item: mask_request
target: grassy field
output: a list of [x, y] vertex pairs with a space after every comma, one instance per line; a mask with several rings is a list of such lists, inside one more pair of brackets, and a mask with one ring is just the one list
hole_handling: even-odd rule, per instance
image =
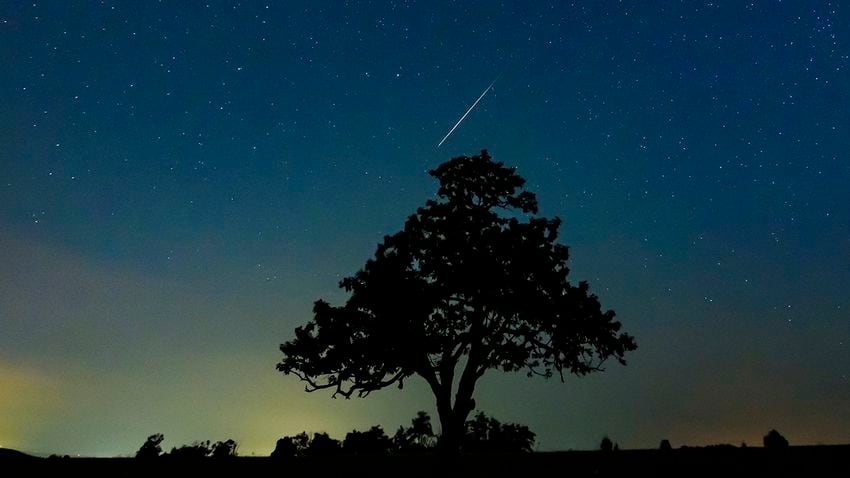
[[205, 476], [270, 477], [304, 476], [437, 477], [463, 476], [576, 477], [613, 476], [619, 477], [698, 476], [850, 476], [850, 445], [833, 446], [792, 447], [776, 450], [757, 448], [694, 448], [670, 450], [625, 450], [612, 452], [578, 451], [539, 453], [524, 455], [476, 455], [447, 459], [435, 456], [353, 456], [317, 457], [277, 460], [264, 457], [238, 457], [230, 459], [203, 459], [191, 461], [180, 461], [166, 458], [144, 461], [130, 458], [0, 459], [0, 476], [88, 476], [118, 477]]

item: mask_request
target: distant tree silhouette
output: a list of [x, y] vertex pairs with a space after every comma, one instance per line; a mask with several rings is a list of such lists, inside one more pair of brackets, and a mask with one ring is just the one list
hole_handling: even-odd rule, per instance
[[672, 447], [668, 439], [664, 439], [660, 441], [659, 449], [662, 450], [670, 450], [673, 448]]
[[600, 445], [600, 450], [605, 452], [612, 451], [613, 449], [613, 443], [609, 437], [607, 436], [606, 436], [601, 440]]
[[772, 429], [763, 439], [763, 446], [766, 448], [784, 448], [789, 446], [788, 440], [784, 437], [776, 430]]
[[298, 452], [297, 446], [294, 444], [293, 437], [286, 436], [288, 437], [283, 437], [277, 440], [276, 445], [270, 456], [273, 458], [285, 458], [297, 456]]
[[728, 443], [719, 443], [717, 444], [713, 444], [705, 446], [706, 449], [722, 449], [729, 450], [736, 449], [735, 445]]
[[141, 458], [146, 459], [159, 457], [162, 452], [161, 445], [164, 439], [164, 434], [155, 434], [148, 437], [136, 454], [136, 458]]
[[306, 451], [310, 444], [310, 439], [306, 431], [302, 431], [302, 432], [298, 434], [293, 437], [299, 453], [302, 453]]
[[270, 456], [274, 458], [284, 458], [298, 456], [302, 455], [309, 446], [309, 438], [306, 432], [302, 432], [294, 436], [286, 436], [281, 438], [277, 441], [276, 446]]
[[210, 441], [197, 441], [190, 445], [184, 445], [179, 448], [175, 447], [168, 453], [169, 457], [179, 459], [196, 459], [208, 457], [212, 452]]
[[431, 425], [431, 419], [427, 412], [419, 411], [416, 417], [412, 419], [411, 426], [406, 429], [400, 426], [392, 439], [393, 445], [396, 451], [404, 453], [419, 452], [424, 451], [434, 446], [436, 438]]
[[523, 452], [528, 453], [532, 452], [535, 440], [535, 434], [529, 430], [527, 426], [511, 423], [503, 424], [494, 418], [486, 416], [483, 412], [478, 412], [472, 420], [466, 422], [466, 431], [462, 445], [464, 451], [473, 452], [499, 452], [512, 453]]
[[213, 444], [210, 450], [210, 456], [214, 458], [220, 458], [233, 457], [237, 456], [238, 443], [231, 439], [224, 441], [220, 441]]
[[342, 447], [344, 453], [376, 455], [389, 453], [392, 448], [392, 442], [390, 438], [384, 431], [381, 426], [373, 426], [368, 430], [363, 432], [355, 430], [346, 434]]
[[416, 416], [411, 421], [410, 434], [414, 437], [414, 441], [418, 444], [424, 446], [430, 446], [435, 436], [431, 423], [431, 418], [427, 412], [423, 411], [419, 411]]
[[339, 441], [330, 437], [327, 433], [315, 433], [304, 451], [304, 454], [312, 456], [330, 456], [337, 455], [341, 449], [341, 445]]
[[333, 396], [360, 396], [396, 384], [401, 388], [405, 380], [416, 373], [425, 379], [434, 394], [441, 425], [440, 442], [445, 452], [459, 450], [467, 416], [475, 407], [473, 393], [477, 382], [487, 370], [520, 371], [549, 378], [555, 373], [563, 382], [565, 372], [580, 375], [602, 370], [602, 363], [612, 357], [624, 364], [624, 354], [637, 348], [632, 337], [621, 332], [613, 311], [603, 311], [596, 296], [589, 293], [587, 282], [571, 285], [568, 281], [568, 248], [556, 242], [561, 219], [537, 217], [537, 200], [533, 193], [522, 190], [525, 180], [482, 150], [481, 155], [453, 158], [430, 172], [440, 183], [437, 200], [430, 200], [406, 220], [402, 231], [386, 237], [362, 269], [339, 283], [350, 295], [345, 305], [337, 307], [319, 299], [314, 306], [314, 320], [295, 330], [295, 338], [279, 346], [284, 356], [276, 369], [306, 381], [306, 391], [333, 389]]

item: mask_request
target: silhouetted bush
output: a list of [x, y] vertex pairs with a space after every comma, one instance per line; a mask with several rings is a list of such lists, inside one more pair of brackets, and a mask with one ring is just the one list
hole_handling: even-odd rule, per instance
[[338, 454], [341, 450], [341, 446], [339, 441], [330, 437], [327, 433], [315, 433], [309, 444], [304, 452], [306, 455], [317, 456], [330, 456]]
[[164, 434], [155, 434], [150, 436], [149, 436], [140, 448], [136, 453], [136, 458], [148, 459], [159, 457], [162, 452], [161, 445], [164, 439]]
[[704, 448], [709, 449], [717, 449], [730, 450], [738, 448], [736, 447], [732, 444], [726, 443], [723, 443], [719, 444], [715, 444], [709, 445]]
[[608, 436], [604, 436], [600, 443], [600, 450], [608, 452], [613, 450], [613, 443]]
[[190, 445], [184, 445], [179, 448], [175, 447], [169, 452], [168, 456], [172, 458], [181, 459], [195, 459], [204, 458], [210, 455], [212, 451], [209, 439], [208, 440], [202, 442], [198, 441]]
[[773, 429], [763, 438], [763, 444], [765, 448], [781, 448], [788, 447], [789, 443], [787, 439], [780, 434], [777, 430]]
[[669, 440], [665, 439], [664, 439], [660, 441], [659, 449], [662, 450], [671, 450], [672, 448], [671, 444], [670, 444]]
[[483, 412], [478, 412], [473, 419], [466, 422], [466, 431], [463, 442], [463, 450], [469, 452], [525, 452], [529, 453], [533, 451], [535, 434], [529, 430], [527, 426], [512, 423], [502, 424], [494, 418], [486, 416]]
[[[391, 439], [380, 426], [374, 426], [365, 431], [354, 430], [348, 433], [342, 443], [325, 433], [315, 433], [311, 439], [305, 431], [294, 436], [286, 436], [279, 438], [270, 457], [279, 459], [302, 456], [331, 456], [339, 454], [379, 455], [396, 452], [401, 453], [416, 453], [434, 449], [438, 441], [433, 431], [428, 413], [421, 411], [412, 419], [410, 428], [400, 427]], [[473, 419], [466, 422], [466, 431], [463, 443], [463, 451], [475, 453], [485, 452], [532, 453], [536, 435], [526, 426], [512, 423], [503, 424], [480, 411]], [[177, 449], [178, 454], [190, 452]], [[210, 449], [215, 450], [220, 444], [216, 444]]]
[[[167, 455], [171, 458], [180, 459], [197, 459], [209, 457], [218, 458], [224, 458], [237, 456], [238, 443], [231, 439], [217, 442], [211, 444], [210, 440], [204, 441], [197, 441], [191, 444], [172, 448]], [[152, 436], [150, 439], [157, 436]]]
[[210, 456], [214, 458], [222, 458], [233, 457], [237, 456], [238, 443], [231, 439], [224, 441], [220, 441], [211, 446], [211, 451]]
[[[301, 456], [329, 456], [339, 454], [342, 449], [340, 441], [332, 438], [326, 433], [315, 433], [311, 439], [306, 432], [302, 432], [294, 436], [286, 436], [278, 439], [276, 446], [270, 456], [277, 459]], [[377, 429], [382, 433], [384, 431], [379, 427], [373, 427], [367, 434]], [[383, 434], [387, 442], [389, 442], [389, 438]]]
[[306, 433], [303, 432], [295, 436], [286, 436], [281, 438], [277, 441], [276, 446], [270, 456], [274, 458], [284, 458], [297, 456], [303, 454], [304, 451], [309, 443], [309, 439]]
[[362, 432], [355, 430], [346, 434], [342, 447], [344, 452], [352, 454], [368, 454], [373, 455], [390, 453], [392, 446], [392, 441], [383, 430], [381, 426], [373, 426], [368, 431]]

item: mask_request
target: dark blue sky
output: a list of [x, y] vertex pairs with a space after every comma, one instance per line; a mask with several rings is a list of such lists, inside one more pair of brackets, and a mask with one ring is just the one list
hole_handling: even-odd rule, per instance
[[[181, 2], [1, 2], [0, 7], [0, 275], [0, 446], [54, 452], [108, 455], [132, 453], [150, 433], [164, 432], [167, 447], [202, 439], [238, 439], [243, 453], [268, 453], [277, 437], [306, 429], [336, 434], [378, 423], [391, 430], [433, 404], [424, 384], [348, 402], [305, 392], [297, 379], [275, 373], [279, 345], [311, 317], [311, 303], [318, 298], [343, 301], [336, 282], [359, 269], [385, 234], [394, 232], [437, 188], [427, 171], [451, 157], [488, 149], [495, 159], [515, 167], [538, 195], [542, 215], [563, 217], [562, 238], [571, 247], [573, 280], [586, 280], [640, 344], [627, 366], [565, 384], [490, 373], [479, 388], [478, 406], [501, 420], [525, 423], [537, 432], [541, 449], [593, 448], [605, 433], [625, 447], [654, 447], [662, 437], [678, 444], [758, 442], [767, 429], [778, 428], [792, 443], [847, 442], [850, 417], [850, 15], [837, 1], [715, 2]], [[441, 147], [437, 143], [494, 78], [496, 84]]]

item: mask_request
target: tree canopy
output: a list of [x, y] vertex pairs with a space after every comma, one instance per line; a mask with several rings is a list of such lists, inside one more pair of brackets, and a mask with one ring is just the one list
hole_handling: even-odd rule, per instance
[[423, 411], [418, 411], [417, 416], [412, 419], [410, 427], [405, 428], [401, 425], [392, 438], [393, 444], [396, 450], [403, 453], [411, 453], [424, 451], [432, 447], [435, 442], [435, 437], [428, 412]]
[[495, 418], [486, 416], [483, 412], [477, 412], [473, 418], [466, 423], [466, 430], [463, 440], [463, 450], [473, 452], [529, 453], [533, 451], [536, 434], [524, 425], [512, 423], [501, 423]]
[[501, 163], [492, 161], [485, 149], [480, 155], [455, 157], [429, 172], [440, 182], [436, 200], [429, 200], [407, 219], [402, 230], [383, 239], [372, 258], [355, 275], [342, 280], [340, 286], [351, 295], [343, 306], [333, 306], [320, 299], [314, 304], [314, 320], [295, 330], [295, 338], [281, 345], [284, 356], [276, 368], [285, 374], [294, 374], [307, 383], [306, 391], [331, 389], [334, 396], [362, 396], [392, 385], [403, 387], [404, 381], [415, 374], [423, 378], [434, 393], [441, 424], [441, 442], [449, 449], [459, 448], [466, 418], [475, 406], [473, 395], [475, 384], [489, 368], [564, 379], [565, 373], [580, 375], [602, 370], [602, 364], [611, 357], [624, 364], [624, 353], [637, 348], [632, 337], [622, 332], [613, 311], [604, 309], [585, 281], [573, 286], [568, 280], [568, 248], [557, 242], [560, 219], [539, 217], [536, 195], [523, 189], [525, 180]]
[[789, 443], [788, 440], [775, 429], [773, 429], [767, 433], [763, 439], [763, 446], [766, 448], [783, 448], [788, 447]]
[[160, 456], [162, 452], [161, 445], [164, 439], [164, 435], [160, 433], [149, 436], [137, 452], [135, 457], [146, 459], [155, 458]]
[[379, 455], [388, 453], [392, 451], [393, 445], [391, 438], [385, 432], [381, 426], [374, 426], [366, 431], [362, 431], [354, 430], [346, 434], [345, 438], [342, 445], [343, 452], [353, 454]]

